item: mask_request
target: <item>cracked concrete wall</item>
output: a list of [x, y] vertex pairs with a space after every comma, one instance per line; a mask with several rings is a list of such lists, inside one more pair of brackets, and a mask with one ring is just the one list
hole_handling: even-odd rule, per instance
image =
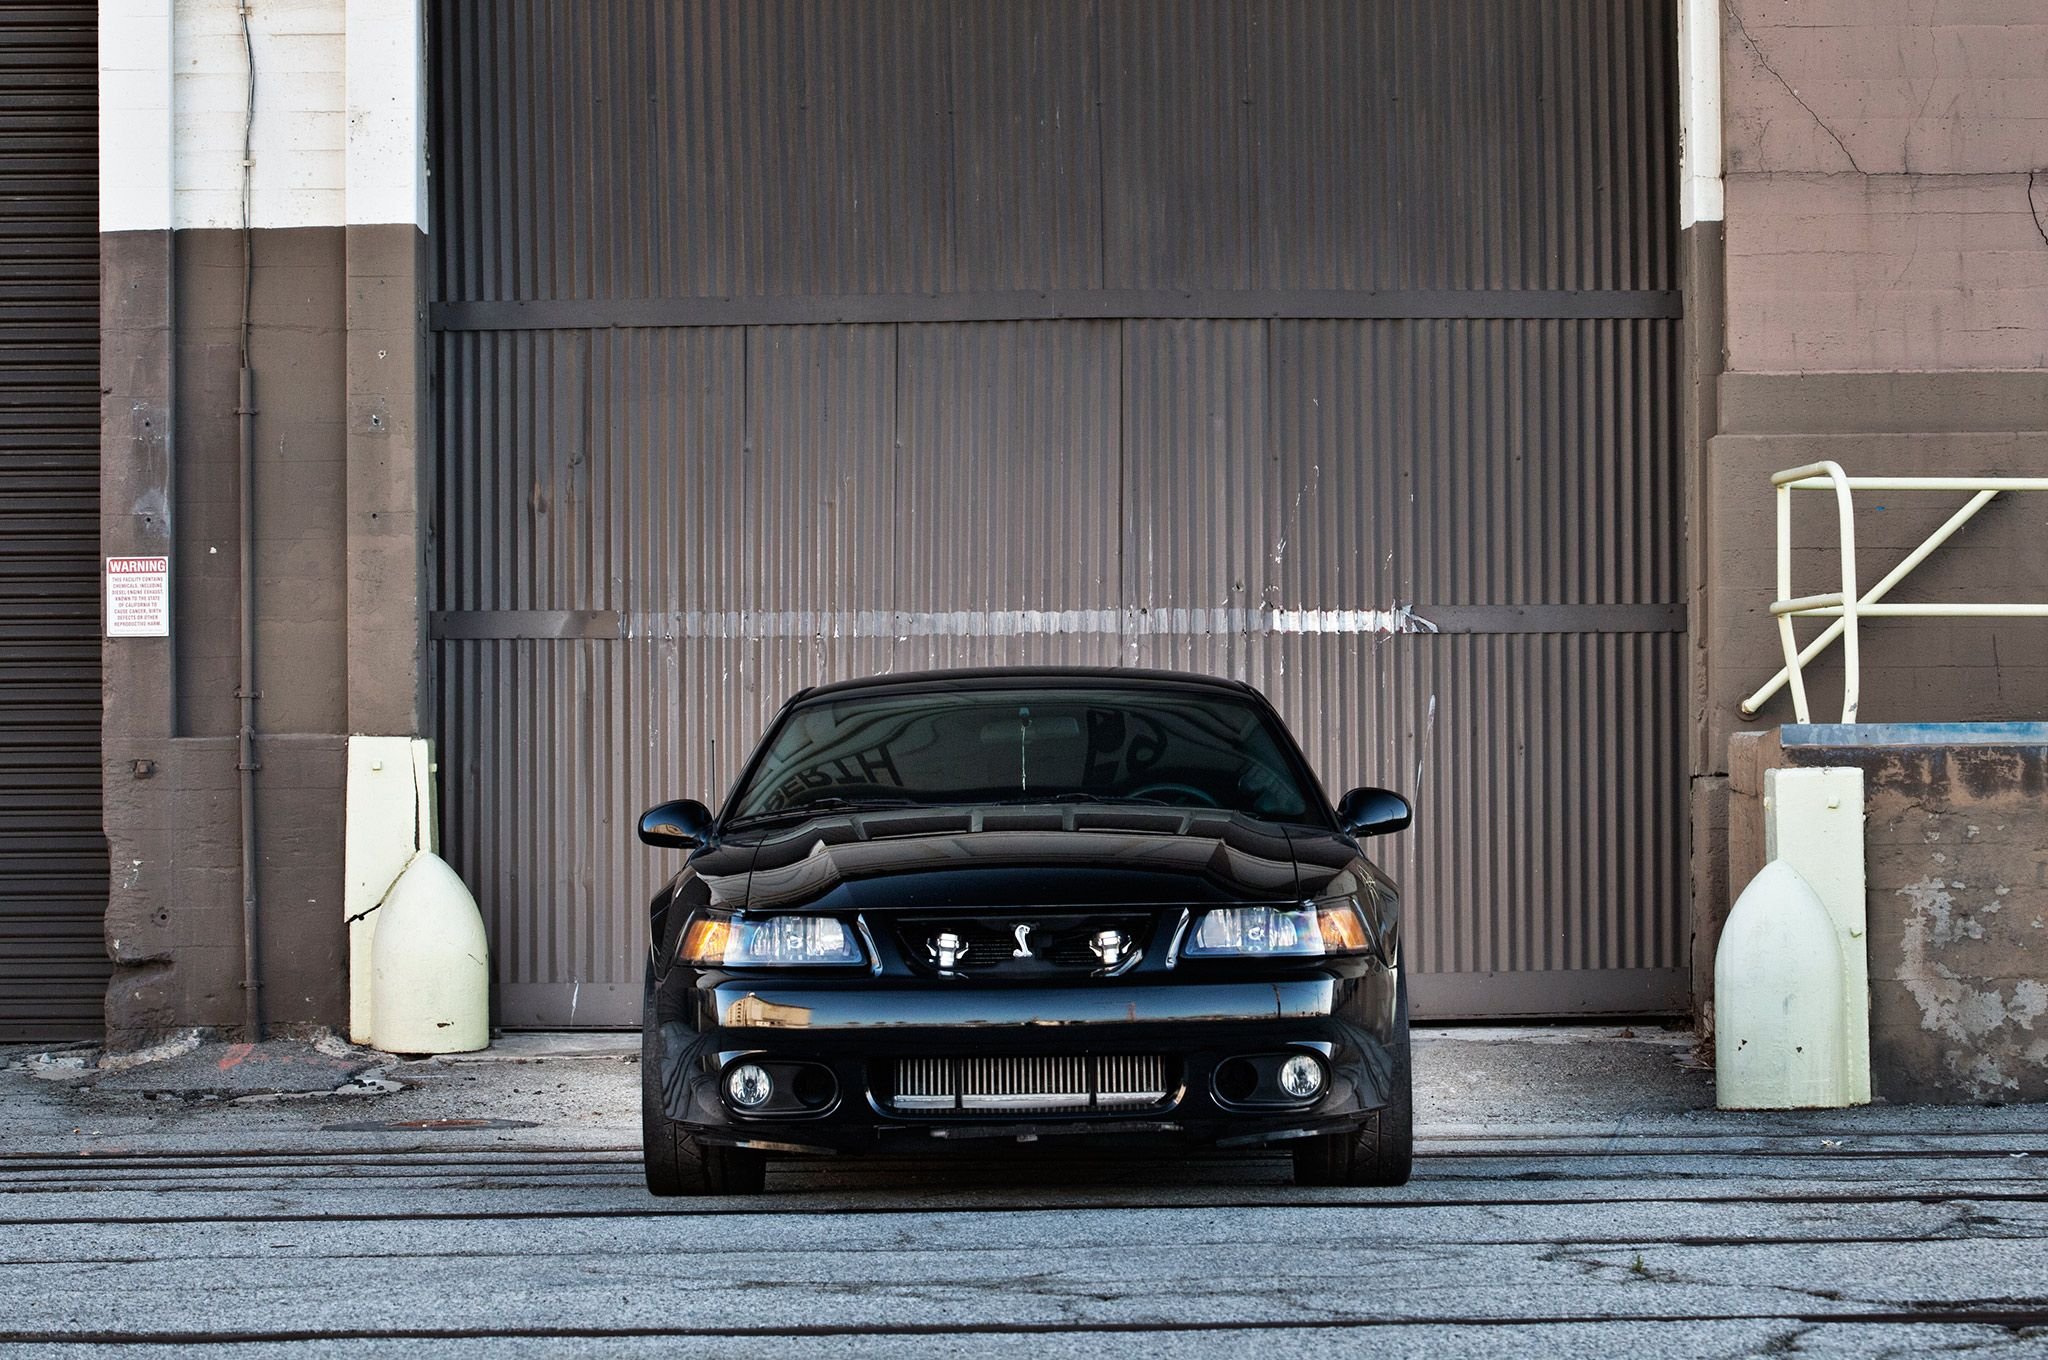
[[1773, 767], [1831, 765], [1861, 767], [1866, 777], [1866, 855], [1873, 1089], [1879, 1098], [1904, 1104], [2048, 1101], [2048, 746], [1780, 747], [1773, 730], [1736, 739], [1729, 834], [1731, 876], [1740, 885], [1762, 867], [1762, 770]]
[[2048, 7], [2021, 0], [1723, 0], [1723, 58], [1729, 368], [1754, 372], [2030, 369], [2048, 364], [2048, 112]]

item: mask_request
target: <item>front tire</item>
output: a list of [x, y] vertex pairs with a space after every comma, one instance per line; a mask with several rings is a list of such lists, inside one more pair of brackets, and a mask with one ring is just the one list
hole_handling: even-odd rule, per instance
[[1293, 1144], [1294, 1178], [1299, 1186], [1330, 1186], [1392, 1187], [1406, 1184], [1411, 1177], [1413, 1160], [1413, 1113], [1412, 1072], [1408, 1001], [1404, 972], [1397, 982], [1396, 1015], [1389, 1051], [1394, 1067], [1385, 1105], [1367, 1115], [1364, 1124], [1355, 1132], [1300, 1139]]
[[758, 1194], [765, 1183], [765, 1155], [758, 1150], [707, 1144], [693, 1136], [684, 1125], [668, 1117], [662, 1093], [662, 1046], [650, 994], [643, 1017], [642, 1086], [643, 1164], [648, 1191], [658, 1197]]

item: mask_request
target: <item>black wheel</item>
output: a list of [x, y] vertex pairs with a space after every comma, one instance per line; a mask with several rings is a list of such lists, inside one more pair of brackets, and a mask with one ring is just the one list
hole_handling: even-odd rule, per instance
[[654, 1023], [651, 1000], [643, 1019], [642, 1085], [643, 1161], [647, 1187], [654, 1196], [757, 1194], [764, 1188], [766, 1156], [758, 1150], [707, 1144], [692, 1136], [682, 1124], [668, 1118], [661, 1094], [661, 1039]]
[[1300, 1139], [1292, 1144], [1295, 1183], [1310, 1186], [1399, 1186], [1411, 1179], [1413, 1155], [1413, 1103], [1407, 991], [1404, 973], [1397, 983], [1396, 1014], [1391, 1047], [1394, 1070], [1387, 1104], [1370, 1114], [1357, 1132]]

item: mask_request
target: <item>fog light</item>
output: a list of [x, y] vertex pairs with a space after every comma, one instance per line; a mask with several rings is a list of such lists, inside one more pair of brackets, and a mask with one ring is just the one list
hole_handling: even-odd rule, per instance
[[1318, 1093], [1325, 1082], [1321, 1063], [1314, 1058], [1306, 1055], [1296, 1055], [1287, 1059], [1280, 1068], [1279, 1081], [1282, 1088], [1289, 1096], [1299, 1099], [1305, 1099]]
[[[747, 1108], [757, 1108], [765, 1104], [774, 1094], [774, 1082], [768, 1071], [756, 1064], [746, 1063], [735, 1067], [728, 1075], [726, 1086], [729, 1097], [737, 1105]], [[1319, 1075], [1315, 1081], [1320, 1084]]]

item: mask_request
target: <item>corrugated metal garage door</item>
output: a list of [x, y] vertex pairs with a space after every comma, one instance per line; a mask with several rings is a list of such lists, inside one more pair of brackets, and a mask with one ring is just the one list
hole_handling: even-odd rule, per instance
[[772, 709], [799, 686], [858, 673], [992, 662], [1093, 662], [1186, 667], [1246, 677], [1276, 698], [1334, 789], [1370, 781], [1421, 790], [1418, 829], [1386, 846], [1411, 898], [1419, 1013], [1445, 1016], [1663, 1009], [1683, 1004], [1681, 690], [1670, 6], [1615, 0], [1554, 4], [1403, 3], [557, 4], [445, 0], [436, 17], [440, 448], [436, 648], [447, 845], [487, 910], [506, 1024], [630, 1023], [637, 1013], [642, 904], [673, 864], [631, 841], [637, 810], [667, 795], [719, 796]]
[[96, 8], [90, 3], [0, 6], [0, 1040], [97, 1037], [109, 964], [101, 936], [107, 893], [106, 847], [101, 831], [99, 723], [98, 486], [99, 467]]

